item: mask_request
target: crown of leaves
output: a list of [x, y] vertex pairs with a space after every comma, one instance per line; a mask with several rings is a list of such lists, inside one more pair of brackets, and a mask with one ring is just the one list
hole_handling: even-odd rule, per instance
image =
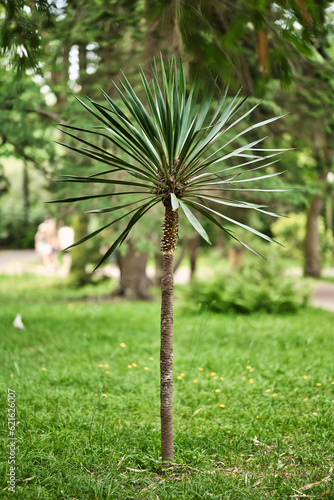
[[[153, 80], [149, 83], [143, 71], [139, 71], [146, 100], [145, 104], [138, 97], [125, 75], [118, 85], [114, 83], [123, 105], [111, 98], [103, 91], [107, 107], [87, 97], [88, 104], [77, 98], [84, 108], [99, 121], [100, 125], [90, 130], [62, 124], [62, 132], [81, 143], [78, 147], [63, 143], [59, 143], [73, 151], [104, 164], [108, 167], [101, 172], [88, 176], [63, 175], [60, 182], [71, 182], [87, 184], [109, 184], [123, 189], [112, 192], [61, 199], [52, 202], [73, 202], [98, 198], [106, 198], [112, 201], [114, 196], [137, 195], [138, 199], [125, 204], [113, 203], [107, 208], [92, 210], [87, 213], [112, 213], [118, 210], [127, 210], [122, 216], [114, 218], [105, 225], [76, 242], [72, 246], [80, 244], [121, 220], [130, 217], [125, 227], [99, 262], [96, 269], [122, 244], [135, 224], [154, 206], [160, 202], [171, 204], [173, 210], [181, 209], [194, 229], [210, 244], [209, 236], [193, 212], [196, 211], [253, 252], [258, 253], [241, 241], [227, 228], [223, 225], [224, 221], [237, 225], [270, 242], [278, 243], [267, 235], [212, 208], [217, 203], [221, 208], [228, 207], [251, 209], [276, 217], [282, 217], [266, 210], [264, 205], [229, 199], [229, 195], [246, 191], [285, 191], [285, 189], [264, 189], [248, 187], [254, 181], [265, 180], [283, 173], [279, 172], [257, 175], [258, 171], [276, 163], [285, 149], [265, 149], [259, 146], [265, 138], [258, 139], [231, 150], [232, 143], [257, 128], [268, 124], [282, 117], [273, 117], [247, 127], [222, 144], [223, 136], [253, 112], [259, 104], [253, 106], [238, 117], [235, 116], [247, 98], [239, 96], [240, 92], [232, 99], [227, 98], [227, 87], [218, 100], [214, 101], [214, 91], [208, 90], [198, 106], [199, 85], [195, 82], [188, 91], [182, 60], [177, 64], [175, 57], [166, 65], [161, 57], [160, 70], [154, 60]], [[112, 147], [107, 149], [83, 138], [82, 133], [108, 141]], [[240, 178], [241, 174], [257, 171], [252, 177]], [[239, 158], [237, 164], [228, 165], [230, 158]], [[122, 153], [117, 155], [112, 152], [116, 149]]]

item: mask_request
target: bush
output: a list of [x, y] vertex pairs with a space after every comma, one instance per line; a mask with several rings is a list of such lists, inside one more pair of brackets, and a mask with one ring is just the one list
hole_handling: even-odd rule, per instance
[[8, 248], [21, 249], [34, 248], [34, 238], [39, 224], [43, 221], [45, 214], [45, 209], [42, 203], [38, 206], [31, 207], [29, 214], [29, 221], [26, 220], [21, 206], [16, 200], [8, 198], [0, 204], [0, 248]]
[[186, 300], [197, 306], [202, 310], [208, 310], [219, 313], [233, 312], [245, 314], [262, 311], [269, 313], [283, 313], [294, 312], [306, 306], [311, 292], [308, 287], [298, 288], [295, 283], [295, 279], [285, 276], [275, 268], [269, 266], [247, 267], [242, 271], [220, 277], [208, 282], [193, 282], [186, 292]]

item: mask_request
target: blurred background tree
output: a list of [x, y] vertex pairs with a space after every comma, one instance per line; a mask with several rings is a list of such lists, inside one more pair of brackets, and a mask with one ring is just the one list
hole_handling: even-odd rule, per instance
[[[55, 197], [75, 196], [75, 187], [67, 188], [52, 181], [74, 164], [82, 171], [95, 171], [96, 165], [87, 157], [79, 158], [58, 148], [53, 141], [62, 142], [62, 134], [57, 131], [55, 122], [65, 122], [87, 128], [96, 124], [87, 122], [87, 117], [73, 97], [87, 95], [102, 102], [101, 88], [112, 95], [112, 83], [124, 69], [135, 88], [139, 64], [148, 72], [154, 56], [182, 54], [190, 77], [197, 75], [202, 87], [215, 87], [218, 95], [226, 84], [245, 95], [252, 91], [250, 105], [262, 99], [263, 103], [255, 112], [258, 121], [286, 111], [290, 112], [283, 123], [276, 122], [268, 127], [268, 147], [297, 147], [282, 163], [289, 170], [285, 177], [275, 181], [275, 187], [291, 185], [300, 189], [280, 199], [281, 212], [306, 213], [303, 249], [305, 275], [319, 276], [323, 260], [318, 232], [319, 220], [326, 215], [327, 230], [332, 233], [332, 216], [331, 191], [330, 174], [333, 170], [333, 152], [331, 141], [333, 126], [333, 21], [334, 3], [325, 0], [257, 1], [197, 0], [87, 0], [42, 0], [38, 1], [6, 0], [0, 4], [1, 95], [0, 156], [3, 168], [0, 172], [0, 246], [22, 247], [33, 246], [33, 236], [37, 225], [51, 209], [54, 216], [80, 228], [78, 237], [96, 226], [96, 216], [78, 216], [77, 208], [45, 205], [41, 203]], [[117, 258], [121, 272], [119, 292], [130, 297], [148, 297], [148, 282], [146, 278], [142, 252], [146, 253], [160, 243], [159, 230], [154, 215], [149, 226], [145, 225], [147, 238], [134, 237]], [[132, 284], [126, 263], [137, 258], [141, 275]], [[77, 261], [89, 262], [93, 257], [92, 249], [81, 245]], [[259, 229], [271, 235], [273, 230], [267, 219], [259, 217], [257, 222]], [[190, 244], [194, 268], [197, 241]], [[74, 281], [79, 283], [87, 281], [87, 275], [79, 279], [76, 268]], [[274, 172], [277, 167], [273, 164], [266, 173]], [[253, 132], [254, 141], [259, 138], [256, 128]], [[239, 213], [239, 219], [246, 222], [244, 213]], [[136, 288], [138, 281], [143, 284], [140, 291]]]

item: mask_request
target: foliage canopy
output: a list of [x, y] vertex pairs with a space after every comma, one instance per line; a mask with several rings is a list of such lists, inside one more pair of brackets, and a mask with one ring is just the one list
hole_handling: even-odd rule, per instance
[[[231, 207], [252, 209], [275, 217], [279, 216], [266, 210], [265, 206], [243, 201], [236, 201], [229, 199], [230, 192], [257, 191], [269, 191], [257, 186], [249, 188], [248, 184], [280, 175], [282, 172], [266, 173], [266, 168], [276, 163], [283, 150], [266, 149], [260, 146], [264, 138], [257, 139], [233, 149], [233, 141], [259, 127], [269, 124], [281, 117], [273, 117], [248, 126], [218, 147], [216, 142], [258, 107], [258, 103], [236, 118], [237, 113], [246, 99], [236, 96], [231, 100], [227, 99], [227, 87], [217, 102], [215, 113], [211, 115], [211, 105], [213, 101], [213, 91], [208, 91], [197, 106], [198, 86], [195, 82], [187, 93], [185, 73], [182, 61], [177, 65], [174, 57], [166, 66], [161, 58], [159, 70], [155, 60], [153, 71], [153, 81], [150, 85], [143, 71], [140, 72], [147, 108], [142, 102], [125, 76], [116, 88], [124, 106], [124, 110], [102, 90], [109, 108], [89, 98], [87, 103], [77, 99], [101, 124], [90, 130], [64, 124], [62, 130], [66, 135], [79, 141], [82, 146], [77, 146], [61, 143], [69, 149], [106, 165], [107, 169], [87, 176], [63, 175], [61, 181], [88, 184], [103, 184], [127, 188], [123, 191], [74, 197], [53, 201], [58, 202], [72, 202], [102, 197], [111, 198], [117, 194], [117, 199], [123, 195], [134, 194], [139, 198], [126, 204], [115, 203], [108, 207], [90, 211], [94, 213], [109, 213], [126, 208], [127, 212], [75, 243], [81, 243], [126, 217], [132, 215], [124, 230], [114, 242], [98, 264], [102, 264], [126, 238], [137, 221], [154, 206], [160, 202], [171, 205], [174, 212], [181, 207], [191, 225], [210, 244], [208, 235], [192, 210], [197, 211], [235, 239], [239, 241], [231, 230], [218, 221], [217, 217], [248, 230], [266, 240], [274, 242], [269, 236], [223, 214], [217, 207]], [[82, 137], [82, 133], [97, 137], [110, 144], [112, 148], [102, 147]], [[116, 147], [125, 154], [126, 159], [111, 152]], [[238, 159], [238, 163], [231, 166], [223, 165], [231, 158]], [[263, 174], [257, 175], [263, 169]]]

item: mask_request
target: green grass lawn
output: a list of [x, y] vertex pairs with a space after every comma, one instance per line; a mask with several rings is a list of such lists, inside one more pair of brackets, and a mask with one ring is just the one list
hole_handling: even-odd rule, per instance
[[[151, 500], [301, 498], [330, 498], [334, 495], [333, 470], [334, 314], [319, 310], [307, 309], [295, 315], [193, 315], [186, 313], [179, 300], [175, 307], [174, 414], [175, 463], [161, 471], [159, 424], [159, 302], [133, 303], [88, 299], [107, 290], [107, 284], [78, 291], [68, 290], [58, 281], [46, 278], [2, 276], [0, 280], [1, 396], [1, 498], [47, 499], [147, 499]], [[6, 489], [9, 470], [8, 456], [7, 388], [15, 390], [16, 402], [15, 495]], [[12, 327], [16, 313], [21, 313], [26, 329], [22, 331]]]

